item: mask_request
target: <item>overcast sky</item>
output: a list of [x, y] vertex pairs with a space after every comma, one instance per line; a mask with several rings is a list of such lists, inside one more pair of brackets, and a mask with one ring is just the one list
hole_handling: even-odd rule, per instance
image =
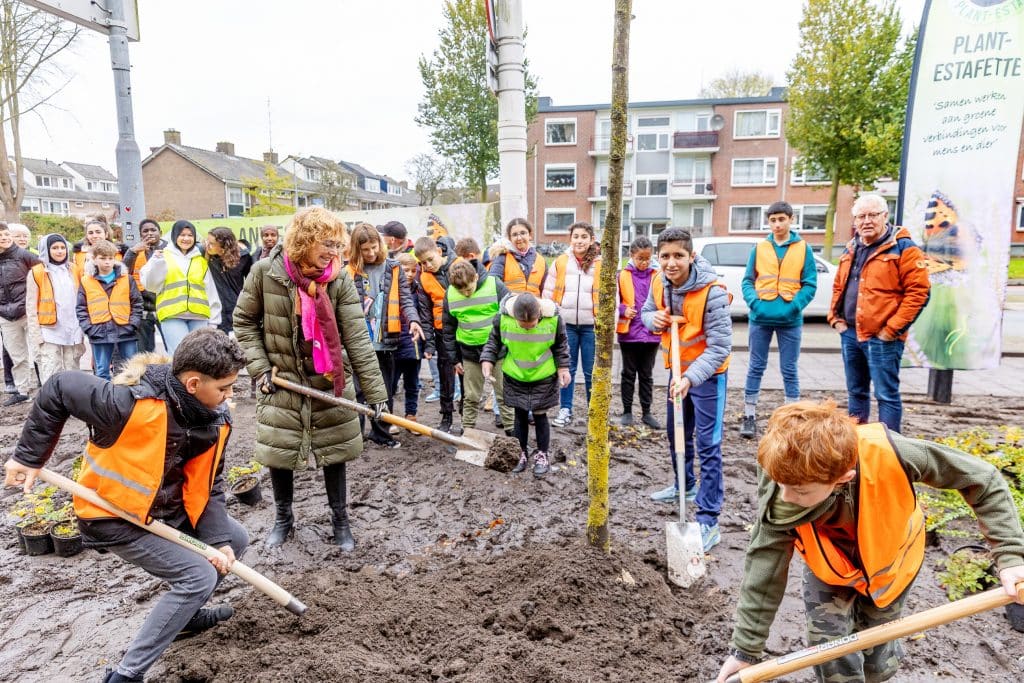
[[[432, 54], [443, 19], [441, 0], [291, 0], [282, 3], [265, 0], [138, 0], [142, 41], [131, 45], [135, 130], [143, 158], [161, 142], [164, 128], [180, 130], [183, 144], [210, 149], [220, 140], [234, 142], [237, 155], [258, 158], [269, 147], [268, 96], [270, 100], [273, 148], [282, 157], [295, 153], [355, 161], [378, 173], [405, 178], [405, 162], [416, 153], [431, 152], [427, 133], [413, 122], [423, 91], [417, 67], [418, 56]], [[702, 84], [731, 67], [768, 72], [780, 86], [798, 47], [802, 0], [634, 0], [630, 63], [631, 101], [695, 98]], [[523, 0], [530, 70], [539, 78], [539, 93], [562, 105], [609, 101], [613, 0]], [[117, 135], [108, 47], [104, 36], [86, 31], [64, 66], [70, 82], [44, 113], [45, 125], [34, 117], [22, 124], [25, 156], [99, 164], [115, 172], [114, 151]], [[906, 29], [919, 23], [925, 0], [897, 0]]]

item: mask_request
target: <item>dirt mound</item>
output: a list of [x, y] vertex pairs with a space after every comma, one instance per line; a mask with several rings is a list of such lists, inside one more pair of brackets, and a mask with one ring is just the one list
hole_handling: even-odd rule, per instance
[[728, 641], [727, 599], [711, 582], [675, 594], [666, 583], [663, 570], [625, 548], [606, 555], [583, 545], [532, 547], [496, 557], [454, 560], [439, 570], [399, 576], [367, 567], [355, 573], [324, 569], [291, 577], [285, 585], [308, 602], [310, 610], [300, 619], [270, 605], [266, 597], [251, 593], [237, 605], [235, 618], [215, 630], [167, 652], [164, 673], [151, 681], [205, 681], [336, 680], [347, 681], [538, 681], [641, 680], [650, 676], [682, 681], [714, 677]]
[[517, 465], [522, 450], [519, 442], [516, 438], [498, 435], [495, 439], [487, 455], [484, 466], [489, 469], [504, 473], [510, 472]]

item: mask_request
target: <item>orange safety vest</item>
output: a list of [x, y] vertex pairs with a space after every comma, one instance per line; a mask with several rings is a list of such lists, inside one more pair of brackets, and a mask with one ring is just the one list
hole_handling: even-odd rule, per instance
[[[39, 263], [32, 267], [31, 272], [38, 289], [37, 302], [37, 321], [40, 326], [51, 326], [56, 324], [57, 313], [55, 297], [51, 279], [43, 264]], [[77, 265], [72, 263], [70, 267], [73, 282], [76, 287], [80, 284], [81, 272]]]
[[889, 438], [886, 428], [880, 423], [856, 426], [858, 438], [858, 498], [856, 502], [857, 548], [861, 563], [855, 564], [811, 523], [797, 526], [795, 547], [816, 577], [830, 585], [851, 587], [874, 602], [880, 609], [888, 606], [912, 583], [923, 563], [925, 543], [924, 515], [917, 501], [914, 489]]
[[537, 253], [528, 279], [519, 263], [511, 253], [507, 252], [505, 256], [505, 264], [503, 278], [504, 283], [509, 291], [513, 293], [521, 293], [528, 292], [537, 297], [541, 296], [541, 288], [547, 269], [547, 264], [543, 257]]
[[128, 325], [131, 310], [129, 278], [125, 277], [118, 277], [115, 281], [109, 298], [101, 282], [91, 275], [85, 275], [82, 279], [81, 283], [86, 295], [86, 300], [90, 321], [94, 324], [100, 324], [112, 320], [118, 325]]
[[755, 288], [758, 298], [762, 300], [773, 300], [780, 296], [787, 302], [792, 301], [801, 286], [801, 279], [806, 257], [806, 247], [802, 238], [787, 245], [786, 251], [781, 260], [776, 255], [774, 243], [766, 239], [757, 244], [755, 269], [756, 273]]
[[422, 288], [429, 296], [432, 303], [433, 327], [438, 330], [442, 329], [442, 322], [443, 304], [446, 292], [446, 289], [438, 280], [435, 273], [431, 273], [424, 270], [421, 274], [420, 283]]
[[[702, 325], [708, 297], [712, 287], [717, 286], [727, 290], [722, 282], [714, 282], [700, 289], [685, 293], [683, 304], [683, 316], [686, 322], [679, 327], [679, 335], [682, 373], [707, 349], [706, 336]], [[664, 276], [654, 275], [652, 282], [652, 297], [658, 310], [667, 310], [672, 314], [665, 300]], [[671, 326], [661, 333], [661, 347], [665, 368], [672, 368], [671, 350]], [[721, 374], [728, 369], [731, 359], [731, 353], [716, 370], [714, 374]], [[730, 302], [733, 297], [729, 294]]]
[[[565, 283], [569, 253], [564, 253], [557, 257], [553, 265], [555, 270], [555, 283], [552, 298], [558, 305], [562, 305], [565, 289]], [[597, 311], [601, 262], [599, 257], [592, 265], [593, 271], [593, 281], [591, 295], [595, 315]]]
[[[166, 456], [167, 407], [164, 401], [154, 398], [137, 399], [128, 421], [114, 445], [103, 449], [91, 441], [87, 445], [79, 482], [141, 523], [151, 522], [150, 510], [163, 480]], [[221, 426], [217, 443], [205, 452], [188, 460], [184, 465], [183, 502], [190, 522], [195, 527], [206, 508], [231, 427], [226, 424]], [[73, 497], [75, 514], [82, 519], [112, 518], [111, 513], [79, 497]]]
[[[618, 279], [620, 302], [626, 306], [636, 308], [634, 283], [631, 276], [631, 272], [627, 269], [623, 269], [619, 273]], [[621, 316], [619, 316], [616, 331], [621, 334], [626, 334], [629, 330], [631, 320]]]
[[[392, 280], [389, 289], [385, 314], [386, 320], [386, 331], [390, 334], [399, 334], [401, 331], [399, 277], [405, 277], [400, 265], [396, 265], [392, 270]], [[369, 281], [365, 273], [357, 273], [351, 264], [347, 264], [346, 267], [354, 281], [358, 275], [364, 282], [368, 283]]]
[[136, 254], [136, 258], [133, 263], [132, 276], [136, 283], [137, 288], [141, 292], [145, 291], [145, 288], [141, 280], [141, 270], [148, 260], [146, 251], [145, 250]]
[[[74, 263], [79, 268], [81, 272], [84, 272], [84, 268], [88, 255], [85, 251], [79, 251], [72, 254]], [[118, 261], [122, 261], [124, 257], [118, 252], [114, 258]], [[145, 263], [144, 259], [143, 263]]]

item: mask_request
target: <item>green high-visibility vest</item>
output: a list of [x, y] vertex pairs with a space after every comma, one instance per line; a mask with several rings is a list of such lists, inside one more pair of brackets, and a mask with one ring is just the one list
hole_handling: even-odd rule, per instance
[[453, 286], [449, 286], [447, 293], [449, 311], [458, 321], [456, 336], [457, 341], [467, 346], [483, 346], [488, 340], [495, 315], [499, 309], [496, 280], [492, 277], [487, 277], [482, 285], [469, 297], [465, 297]]
[[536, 327], [528, 330], [521, 327], [514, 317], [502, 314], [500, 325], [501, 341], [508, 351], [502, 363], [502, 371], [510, 377], [522, 382], [537, 382], [555, 374], [557, 370], [552, 351], [558, 326], [558, 317], [541, 318]]
[[209, 318], [211, 312], [205, 286], [205, 279], [209, 264], [201, 255], [189, 259], [187, 272], [183, 272], [174, 257], [165, 257], [167, 264], [167, 273], [162, 290], [158, 293], [155, 304], [157, 317], [160, 322], [187, 312]]

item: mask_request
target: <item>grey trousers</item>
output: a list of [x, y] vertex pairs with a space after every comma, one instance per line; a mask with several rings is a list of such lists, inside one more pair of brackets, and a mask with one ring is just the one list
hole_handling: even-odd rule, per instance
[[[108, 547], [109, 551], [170, 584], [171, 589], [161, 597], [142, 625], [117, 668], [120, 675], [141, 678], [163, 653], [189, 621], [208, 600], [222, 577], [206, 558], [156, 535], [148, 533], [129, 543]], [[240, 558], [249, 543], [248, 533], [239, 523], [229, 518], [232, 525], [232, 536], [230, 543], [236, 558]], [[189, 533], [192, 529], [181, 529]]]

